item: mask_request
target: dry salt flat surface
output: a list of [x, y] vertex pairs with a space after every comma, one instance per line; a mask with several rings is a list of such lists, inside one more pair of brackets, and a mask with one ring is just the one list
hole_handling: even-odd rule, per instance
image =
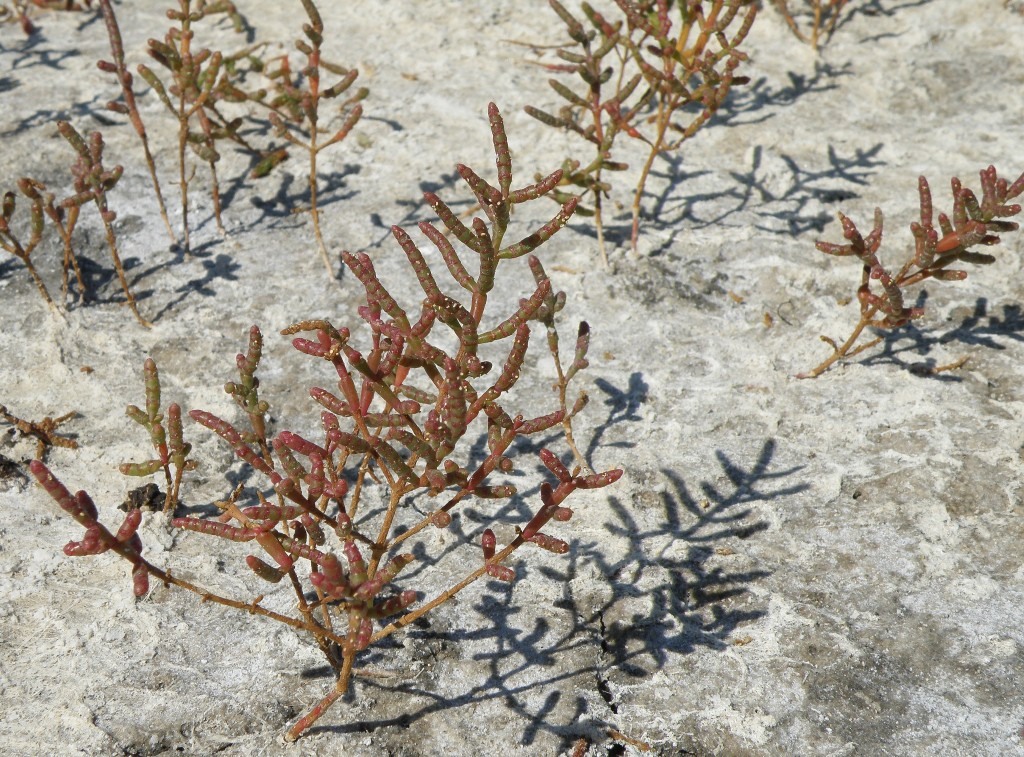
[[[793, 378], [826, 356], [818, 335], [843, 336], [855, 322], [858, 265], [816, 253], [814, 240], [842, 241], [835, 214], [840, 209], [867, 228], [875, 205], [887, 212], [883, 260], [895, 266], [910, 249], [919, 174], [930, 177], [937, 207], [947, 209], [951, 175], [977, 188], [977, 170], [993, 163], [1012, 180], [1022, 169], [1022, 17], [999, 0], [852, 0], [845, 21], [819, 56], [795, 40], [774, 11], [764, 8], [748, 41], [750, 82], [677, 157], [657, 163], [639, 257], [627, 253], [628, 211], [612, 211], [610, 271], [600, 267], [592, 226], [575, 220], [546, 247], [549, 271], [568, 297], [563, 324], [585, 317], [593, 327], [591, 368], [582, 379], [593, 399], [577, 430], [596, 468], [624, 467], [621, 483], [577, 499], [568, 556], [515, 553], [520, 580], [511, 587], [483, 582], [366, 656], [386, 677], [362, 678], [302, 741], [285, 745], [281, 732], [326, 692], [331, 680], [314, 646], [291, 630], [159, 587], [135, 602], [123, 560], [66, 558], [60, 547], [80, 532], [24, 474], [9, 468], [0, 484], [0, 748], [3, 754], [448, 755], [566, 755], [583, 736], [594, 754], [648, 754], [1024, 755], [1024, 586], [1021, 480], [1024, 329], [1020, 234], [1006, 234], [993, 265], [972, 270], [966, 282], [926, 286], [927, 317], [814, 382]], [[15, 26], [0, 28], [0, 163], [5, 189], [26, 174], [66, 188], [68, 153], [53, 124], [59, 117], [104, 133], [109, 155], [126, 169], [111, 197], [130, 278], [153, 329], [137, 327], [123, 305], [98, 226], [89, 221], [78, 244], [101, 300], [57, 318], [49, 313], [17, 260], [0, 260], [0, 401], [25, 418], [79, 412], [65, 427], [80, 447], [51, 451], [48, 463], [70, 487], [89, 490], [109, 524], [130, 487], [115, 466], [147, 455], [146, 434], [123, 415], [126, 403], [142, 403], [141, 365], [148, 354], [160, 365], [165, 401], [235, 417], [222, 386], [253, 322], [267, 340], [260, 376], [278, 428], [305, 429], [317, 418], [305, 390], [325, 379], [276, 332], [310, 316], [352, 324], [360, 290], [350, 275], [338, 287], [327, 283], [302, 206], [306, 172], [296, 157], [271, 180], [250, 181], [242, 155], [224, 155], [227, 236], [217, 234], [197, 175], [193, 258], [169, 252], [134, 133], [101, 105], [117, 93], [94, 61], [109, 56], [103, 24], [88, 14], [40, 13], [41, 36], [26, 40]], [[431, 189], [465, 209], [469, 203], [452, 170], [457, 161], [489, 171], [488, 100], [502, 107], [520, 180], [557, 167], [572, 141], [525, 116], [523, 105], [554, 106], [546, 75], [513, 40], [561, 41], [560, 24], [540, 1], [325, 2], [329, 57], [359, 68], [372, 93], [355, 134], [323, 157], [324, 231], [332, 249], [366, 250], [392, 287], [416, 287], [387, 228], [432, 218], [420, 195]], [[148, 557], [182, 576], [244, 598], [266, 591], [242, 564], [243, 548], [212, 554], [207, 536], [175, 533], [154, 516], [141, 529]], [[191, 424], [186, 431], [202, 464], [182, 495], [196, 508], [227, 495], [240, 470], [219, 438]], [[239, 1], [259, 37], [287, 46], [299, 30], [299, 2]], [[143, 61], [146, 38], [164, 35], [163, 1], [119, 5], [129, 62]], [[149, 95], [141, 100], [170, 198], [173, 127]], [[522, 398], [546, 392], [552, 370], [540, 355], [524, 371]], [[35, 444], [4, 431], [0, 453], [19, 464], [32, 457]], [[37, 256], [46, 279], [59, 281], [55, 240]], [[231, 30], [217, 25], [205, 43], [238, 48]], [[501, 287], [510, 304], [527, 291], [528, 280], [511, 278]], [[966, 357], [962, 369], [928, 376], [928, 369]], [[459, 533], [437, 531], [431, 550]], [[470, 509], [461, 516], [472, 527], [484, 512]], [[616, 199], [628, 205], [628, 174]]]

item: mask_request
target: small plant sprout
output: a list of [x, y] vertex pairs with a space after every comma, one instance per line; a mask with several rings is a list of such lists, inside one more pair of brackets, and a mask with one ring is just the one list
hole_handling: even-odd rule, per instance
[[[362, 87], [340, 104], [344, 119], [340, 127], [325, 139], [321, 139], [320, 112], [321, 101], [334, 99], [348, 91], [358, 76], [358, 70], [341, 68], [322, 59], [321, 54], [324, 26], [318, 11], [312, 0], [300, 0], [310, 21], [302, 27], [305, 40], [297, 40], [295, 46], [307, 59], [300, 70], [301, 78], [294, 81], [287, 55], [281, 57], [279, 69], [268, 74], [276, 83], [276, 94], [267, 105], [273, 108], [268, 117], [279, 136], [308, 154], [309, 170], [310, 214], [318, 247], [329, 277], [333, 279], [335, 274], [321, 230], [318, 200], [317, 160], [320, 152], [342, 141], [354, 127], [362, 115], [362, 107], [359, 103], [367, 96], [368, 90]], [[321, 87], [321, 68], [342, 77], [330, 87]], [[307, 132], [303, 139], [294, 133], [295, 128]]]
[[24, 264], [40, 294], [52, 310], [56, 311], [56, 306], [31, 257], [42, 239], [45, 223], [42, 200], [35, 189], [37, 183], [24, 178], [18, 187], [31, 201], [29, 228], [27, 237], [11, 225], [17, 208], [17, 196], [12, 190], [4, 193], [0, 207], [0, 247], [19, 259]]
[[[809, 45], [817, 51], [821, 43], [831, 38], [843, 9], [848, 4], [848, 0], [773, 0], [775, 6], [797, 38]], [[802, 16], [809, 16], [802, 25], [797, 19]], [[800, 6], [802, 10], [794, 11], [790, 6]]]
[[160, 409], [161, 390], [158, 369], [152, 358], [147, 358], [144, 367], [146, 402], [144, 411], [133, 404], [127, 407], [126, 414], [149, 432], [156, 458], [138, 463], [126, 463], [119, 466], [120, 473], [129, 476], [149, 476], [160, 470], [164, 471], [166, 491], [163, 512], [172, 514], [178, 503], [178, 495], [184, 472], [196, 469], [195, 461], [186, 459], [191, 450], [191, 445], [183, 441], [181, 409], [176, 402], [167, 407], [166, 421]]
[[[585, 394], [568, 409], [568, 385], [587, 362], [590, 328], [580, 324], [572, 362], [564, 369], [559, 359], [556, 315], [564, 304], [534, 253], [565, 225], [578, 201], [570, 197], [548, 222], [523, 235], [507, 239], [514, 207], [549, 195], [563, 178], [559, 169], [538, 182], [514, 190], [510, 151], [501, 114], [491, 103], [488, 114], [496, 167], [496, 184], [461, 163], [456, 169], [472, 190], [485, 217], [465, 223], [435, 193], [424, 196], [453, 240], [432, 223], [419, 223], [419, 230], [436, 249], [458, 289], [447, 294], [414, 239], [399, 226], [391, 230], [423, 293], [415, 311], [408, 311], [378, 276], [368, 254], [343, 252], [343, 261], [366, 290], [358, 333], [323, 319], [301, 321], [283, 329], [297, 351], [319, 363], [329, 381], [308, 391], [320, 411], [315, 433], [267, 432], [267, 409], [256, 373], [263, 353], [260, 329], [250, 329], [248, 351], [235, 359], [240, 379], [224, 386], [249, 419], [249, 432], [207, 411], [191, 410], [189, 417], [221, 437], [264, 482], [249, 492], [242, 483], [218, 506], [218, 518], [173, 518], [171, 525], [209, 540], [211, 552], [247, 544], [246, 566], [261, 580], [289, 594], [292, 610], [283, 613], [262, 606], [263, 595], [241, 600], [189, 583], [146, 559], [137, 531], [142, 514], [132, 509], [115, 535], [100, 523], [97, 509], [84, 491], [72, 495], [39, 460], [29, 465], [33, 475], [55, 501], [85, 528], [85, 536], [64, 549], [72, 557], [112, 552], [131, 564], [135, 595], [146, 594], [149, 576], [221, 605], [280, 622], [309, 634], [336, 676], [327, 693], [287, 730], [286, 739], [295, 741], [349, 690], [359, 655], [487, 576], [507, 583], [517, 579], [511, 557], [526, 546], [564, 555], [572, 549], [566, 534], [555, 535], [574, 516], [567, 499], [576, 491], [606, 487], [622, 477], [619, 469], [594, 473], [572, 441], [571, 420], [586, 405]], [[528, 496], [504, 480], [522, 458], [518, 437], [560, 429], [575, 462], [570, 469], [554, 451], [543, 447], [535, 458], [550, 480], [540, 481], [531, 511], [499, 543], [500, 521], [490, 502]], [[137, 467], [140, 474], [163, 470], [174, 488], [190, 461], [171, 405], [164, 433], [157, 368], [150, 359], [145, 365], [146, 409], [129, 408], [129, 416], [148, 429], [158, 457]], [[453, 579], [430, 596], [407, 586], [420, 553], [432, 550], [429, 529], [448, 529], [462, 504], [472, 500], [495, 517], [490, 523], [462, 522], [472, 533], [461, 547], [445, 546], [426, 559], [448, 565]], [[521, 378], [530, 344], [532, 321], [543, 324], [558, 376], [555, 395], [525, 396], [516, 402], [542, 401], [541, 414], [509, 411], [509, 393]], [[518, 303], [495, 315], [498, 299], [491, 297], [500, 279], [502, 292], [517, 280], [525, 287]], [[355, 333], [366, 334], [364, 347], [357, 349]]]
[[33, 215], [40, 210], [48, 217], [60, 236], [64, 250], [62, 269], [62, 297], [66, 304], [69, 292], [69, 268], [74, 270], [78, 286], [78, 302], [85, 303], [87, 288], [73, 245], [73, 234], [80, 212], [80, 206], [72, 204], [65, 207], [63, 203], [57, 203], [55, 194], [47, 191], [46, 186], [41, 182], [28, 178], [23, 178], [18, 181], [19, 190], [33, 203]]
[[1019, 227], [1016, 222], [1001, 220], [1021, 213], [1021, 205], [1008, 203], [1024, 191], [1024, 173], [1011, 184], [998, 176], [994, 165], [980, 171], [981, 200], [957, 178], [952, 179], [953, 208], [951, 217], [941, 212], [937, 215], [938, 229], [934, 227], [932, 199], [928, 182], [922, 175], [919, 179], [920, 221], [909, 226], [915, 242], [915, 253], [895, 274], [883, 267], [878, 255], [882, 240], [883, 212], [876, 207], [873, 230], [864, 237], [852, 220], [840, 213], [839, 218], [848, 245], [817, 242], [817, 249], [828, 255], [857, 257], [862, 263], [861, 283], [856, 293], [860, 311], [859, 320], [850, 336], [841, 344], [825, 335], [820, 338], [832, 348], [832, 354], [811, 371], [798, 374], [798, 378], [816, 378], [838, 361], [851, 358], [878, 344], [882, 337], [857, 345], [865, 329], [893, 330], [923, 316], [923, 308], [906, 306], [904, 289], [929, 279], [937, 281], [958, 281], [967, 278], [967, 271], [950, 269], [954, 263], [988, 264], [996, 260], [993, 256], [969, 250], [976, 245], [993, 245], [1000, 242], [999, 233], [1014, 231]]
[[269, 404], [259, 398], [259, 381], [255, 374], [262, 356], [263, 339], [261, 331], [256, 325], [250, 329], [247, 353], [236, 355], [236, 364], [239, 374], [239, 382], [227, 382], [224, 387], [225, 392], [232, 396], [238, 405], [247, 415], [251, 431], [240, 434], [241, 439], [247, 444], [256, 444], [265, 460], [270, 458], [270, 446], [268, 441], [266, 413], [269, 409]]
[[78, 208], [89, 202], [95, 205], [104, 229], [107, 242], [118, 278], [130, 309], [140, 324], [146, 327], [152, 326], [139, 312], [133, 295], [130, 289], [118, 249], [113, 223], [117, 214], [108, 208], [106, 193], [117, 183], [123, 172], [122, 166], [118, 165], [108, 171], [103, 164], [104, 143], [100, 132], [91, 132], [87, 139], [83, 138], [69, 122], [58, 121], [57, 125], [60, 133], [78, 154], [78, 158], [72, 167], [75, 194], [61, 202], [64, 209]]
[[113, 226], [116, 215], [108, 206], [106, 193], [115, 186], [123, 171], [121, 165], [109, 170], [103, 166], [103, 140], [99, 132], [90, 133], [87, 142], [69, 122], [57, 121], [58, 130], [78, 156], [71, 166], [74, 193], [60, 200], [40, 181], [25, 176], [17, 181], [18, 190], [30, 203], [27, 239], [12, 223], [17, 203], [15, 192], [4, 193], [0, 215], [0, 247], [22, 260], [42, 297], [53, 310], [60, 313], [31, 258], [43, 239], [46, 219], [56, 229], [63, 245], [62, 294], [66, 302], [69, 291], [69, 270], [74, 270], [78, 286], [78, 301], [85, 302], [87, 287], [73, 244], [74, 232], [83, 206], [92, 203], [97, 207], [115, 268], [131, 311], [143, 326], [150, 325], [139, 313], [122, 265]]

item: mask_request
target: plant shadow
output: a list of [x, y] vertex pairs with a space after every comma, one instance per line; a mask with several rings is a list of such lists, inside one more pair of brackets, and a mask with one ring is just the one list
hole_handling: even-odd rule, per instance
[[[524, 526], [534, 514], [540, 501], [540, 481], [551, 478], [550, 471], [537, 459], [532, 472], [517, 470], [508, 475], [508, 479], [516, 484], [517, 492], [507, 499], [478, 504], [472, 499], [453, 512], [453, 521], [447, 528], [453, 537], [442, 551], [428, 552], [422, 542], [415, 542], [410, 549], [416, 560], [412, 567], [403, 573], [403, 577], [413, 579], [438, 564], [454, 559], [454, 553], [467, 544], [478, 544], [482, 531], [488, 527], [505, 526], [511, 528]], [[601, 378], [594, 383], [609, 397], [603, 403], [607, 409], [605, 418], [596, 424], [585, 455], [589, 462], [600, 449], [633, 447], [636, 443], [625, 441], [603, 444], [600, 440], [610, 428], [619, 424], [641, 420], [638, 410], [648, 399], [648, 386], [638, 371], [630, 376], [628, 387], [624, 390]], [[563, 433], [559, 425], [550, 435], [519, 436], [513, 444], [513, 459], [535, 458], [542, 448], [554, 448]], [[486, 434], [480, 434], [469, 452], [468, 471], [477, 468], [489, 454]], [[411, 497], [408, 505], [418, 518], [426, 517], [437, 504], [423, 495]], [[375, 509], [367, 510], [362, 517], [368, 521], [382, 516], [385, 506], [383, 502]], [[563, 459], [563, 463], [572, 468], [571, 460]], [[534, 483], [525, 487], [523, 481], [527, 479]], [[395, 533], [401, 533], [403, 528], [397, 525]], [[420, 499], [427, 500], [420, 506]]]
[[459, 216], [475, 207], [473, 201], [468, 199], [455, 199], [449, 196], [458, 192], [457, 188], [463, 182], [457, 170], [447, 174], [442, 174], [438, 181], [421, 181], [419, 185], [420, 195], [418, 199], [406, 199], [396, 200], [395, 204], [402, 210], [403, 214], [398, 220], [390, 223], [377, 213], [372, 213], [370, 217], [370, 227], [382, 230], [381, 236], [369, 244], [369, 249], [378, 249], [392, 236], [392, 227], [396, 225], [407, 230], [421, 222], [428, 222], [441, 229], [445, 228], [421, 195], [428, 192], [438, 194], [448, 207]]
[[41, 67], [57, 71], [64, 71], [66, 62], [82, 55], [81, 51], [73, 49], [56, 49], [47, 46], [47, 40], [41, 35], [37, 34], [23, 40], [20, 44], [7, 47], [0, 41], [0, 54], [10, 54], [14, 57], [10, 62], [8, 68], [12, 71]]
[[682, 170], [682, 154], [666, 156], [652, 176], [662, 179], [662, 192], [653, 196], [654, 202], [642, 215], [642, 227], [657, 234], [662, 241], [650, 252], [653, 257], [664, 254], [675, 245], [677, 237], [685, 230], [726, 227], [734, 216], [736, 225], [746, 227], [753, 226], [762, 231], [794, 237], [810, 232], [822, 232], [835, 215], [833, 209], [838, 203], [859, 197], [858, 188], [867, 185], [873, 172], [885, 163], [878, 157], [885, 144], [878, 143], [867, 149], [856, 148], [851, 155], [842, 155], [834, 146], [828, 145], [825, 166], [804, 166], [785, 153], [774, 156], [779, 165], [767, 167], [763, 146], [757, 145], [750, 152], [750, 169], [743, 172], [730, 171], [731, 182], [726, 186], [695, 193], [685, 191], [685, 183], [710, 172], [688, 173]]
[[[952, 328], [942, 332], [935, 328], [921, 328], [913, 321], [899, 329], [877, 332], [881, 339], [879, 349], [859, 362], [863, 365], [893, 365], [916, 375], [947, 382], [961, 382], [962, 378], [946, 371], [951, 366], [940, 366], [937, 360], [928, 354], [938, 345], [959, 344], [1001, 351], [1007, 349], [997, 338], [1007, 338], [1024, 344], [1024, 306], [1012, 303], [1003, 305], [1001, 316], [989, 312], [988, 298], [978, 297], [971, 313]], [[924, 307], [928, 297], [927, 291], [921, 291], [914, 307]], [[965, 357], [949, 365], [957, 367], [970, 358]]]
[[[245, 226], [246, 230], [278, 228], [301, 212], [309, 212], [310, 194], [308, 181], [289, 172], [281, 172], [278, 185], [273, 195], [253, 195], [250, 199], [251, 205], [261, 211], [259, 216]], [[348, 187], [348, 179], [362, 172], [361, 166], [346, 163], [340, 170], [318, 173], [318, 210], [322, 213], [335, 204], [351, 199], [357, 193]], [[248, 183], [247, 172], [224, 194], [226, 208], [242, 186]], [[296, 223], [292, 222], [285, 225], [292, 227]]]
[[[769, 576], [769, 570], [728, 570], [729, 544], [753, 538], [769, 528], [752, 505], [789, 497], [810, 487], [806, 482], [786, 483], [801, 467], [772, 471], [776, 442], [768, 438], [750, 468], [737, 464], [723, 451], [716, 452], [727, 486], [702, 481], [697, 496], [674, 470], [661, 471], [667, 485], [660, 494], [651, 490], [633, 498], [643, 508], [660, 510], [661, 515], [639, 521], [630, 508], [613, 496], [602, 537], [577, 540], [563, 568], [515, 566], [525, 584], [543, 579], [561, 586], [561, 595], [543, 615], [528, 614], [514, 602], [517, 586], [491, 581], [471, 606], [483, 623], [472, 631], [434, 632], [424, 622], [410, 630], [407, 643], [430, 647], [435, 658], [461, 643], [486, 650], [471, 656], [486, 666], [485, 678], [452, 695], [459, 683], [449, 680], [443, 694], [433, 681], [389, 683], [379, 677], [358, 677], [345, 699], [367, 695], [379, 700], [383, 692], [410, 698], [408, 712], [311, 729], [311, 733], [357, 733], [392, 727], [408, 728], [433, 715], [498, 699], [523, 726], [519, 747], [538, 747], [537, 741], [545, 733], [555, 740], [559, 751], [569, 750], [581, 736], [595, 743], [607, 742], [608, 722], [620, 708], [607, 684], [610, 675], [642, 679], [700, 647], [722, 652], [732, 646], [735, 631], [765, 615], [766, 608], [748, 603], [748, 586]], [[392, 637], [368, 654], [364, 662], [381, 665], [404, 645]], [[572, 654], [578, 659], [567, 666], [563, 657]]]
[[14, 126], [0, 133], [1, 137], [10, 137], [38, 129], [54, 129], [53, 125], [58, 121], [64, 121], [97, 124], [95, 128], [91, 127], [86, 130], [91, 132], [103, 127], [113, 127], [118, 125], [118, 121], [105, 108], [106, 99], [104, 95], [98, 94], [88, 101], [78, 101], [67, 107], [55, 109], [49, 108], [39, 108], [29, 115], [19, 120]]
[[847, 63], [839, 66], [820, 60], [815, 61], [813, 74], [808, 75], [792, 71], [786, 71], [787, 83], [780, 86], [771, 82], [763, 76], [747, 84], [731, 89], [728, 97], [708, 126], [725, 125], [735, 126], [761, 123], [774, 117], [775, 112], [762, 112], [790, 106], [803, 97], [839, 88], [836, 80], [842, 77], [853, 76], [852, 63]]

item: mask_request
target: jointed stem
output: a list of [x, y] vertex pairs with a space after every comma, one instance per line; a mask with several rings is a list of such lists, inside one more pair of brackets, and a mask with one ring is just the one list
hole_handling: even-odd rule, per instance
[[[177, 239], [171, 225], [156, 171], [155, 163], [149, 146], [147, 134], [137, 106], [132, 86], [132, 78], [126, 67], [123, 44], [118, 23], [110, 0], [99, 0], [100, 8], [105, 20], [113, 58], [112, 71], [117, 77], [122, 89], [124, 104], [131, 122], [142, 143], [146, 162], [158, 203], [161, 216], [173, 244]], [[101, 62], [101, 68], [110, 71], [111, 67]]]

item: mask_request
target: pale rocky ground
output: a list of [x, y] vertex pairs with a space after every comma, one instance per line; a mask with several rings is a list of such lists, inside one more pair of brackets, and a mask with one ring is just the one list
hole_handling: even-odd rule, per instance
[[[794, 379], [828, 353], [817, 335], [843, 336], [855, 322], [858, 265], [816, 253], [814, 240], [840, 241], [837, 209], [867, 227], [876, 204], [887, 212], [885, 259], [895, 266], [909, 250], [918, 174], [930, 177], [937, 207], [948, 209], [949, 176], [977, 187], [977, 170], [993, 163], [1012, 180], [1020, 169], [1023, 18], [999, 0], [852, 0], [846, 19], [819, 57], [793, 38], [776, 12], [764, 9], [747, 44], [751, 81], [673, 162], [658, 163], [639, 257], [626, 252], [628, 212], [613, 213], [611, 270], [601, 269], [591, 224], [576, 220], [547, 247], [549, 270], [568, 295], [566, 335], [584, 316], [593, 326], [591, 367], [582, 380], [594, 400], [577, 429], [596, 467], [627, 470], [618, 486], [578, 497], [569, 556], [517, 552], [520, 581], [511, 587], [484, 582], [367, 656], [366, 664], [394, 672], [394, 678], [361, 679], [307, 738], [286, 746], [280, 733], [331, 685], [316, 648], [293, 631], [156, 586], [143, 602], [133, 600], [126, 564], [110, 556], [68, 559], [60, 547], [81, 532], [21, 473], [9, 472], [0, 486], [0, 752], [6, 754], [451, 755], [568, 753], [585, 736], [592, 754], [640, 753], [607, 735], [612, 728], [659, 754], [1024, 755], [1024, 570], [1022, 566], [1022, 317], [1021, 236], [1008, 233], [992, 266], [974, 269], [966, 282], [926, 286], [927, 317], [814, 382]], [[127, 314], [95, 221], [79, 241], [101, 300], [58, 317], [49, 313], [17, 260], [0, 260], [0, 401], [25, 418], [79, 412], [65, 427], [80, 449], [51, 451], [48, 463], [69, 486], [90, 491], [109, 524], [133, 481], [119, 475], [116, 464], [148, 455], [146, 434], [123, 415], [126, 403], [142, 404], [142, 361], [151, 354], [161, 368], [165, 399], [235, 417], [221, 389], [251, 323], [261, 324], [267, 341], [261, 377], [278, 428], [307, 429], [318, 415], [305, 390], [329, 379], [276, 333], [294, 320], [323, 316], [351, 324], [360, 289], [348, 274], [341, 288], [328, 284], [301, 206], [306, 173], [298, 157], [273, 179], [251, 182], [242, 155], [225, 156], [227, 237], [218, 236], [197, 175], [195, 257], [170, 253], [133, 131], [101, 107], [116, 91], [94, 62], [108, 54], [102, 22], [86, 15], [43, 13], [41, 36], [27, 41], [15, 26], [0, 28], [1, 156], [5, 189], [26, 173], [64, 188], [69, 152], [54, 128], [58, 117], [102, 132], [126, 174], [111, 197], [133, 286], [155, 327], [144, 331]], [[429, 188], [468, 208], [452, 171], [457, 161], [491, 171], [486, 102], [502, 107], [520, 179], [554, 168], [574, 142], [525, 116], [523, 105], [554, 105], [545, 75], [511, 39], [559, 42], [562, 28], [541, 0], [324, 3], [330, 57], [359, 68], [371, 94], [356, 134], [322, 159], [325, 233], [333, 249], [367, 250], [385, 279], [415, 286], [387, 227], [432, 218], [419, 193]], [[174, 533], [155, 515], [141, 529], [151, 561], [245, 599], [266, 589], [242, 564], [245, 547]], [[201, 467], [183, 495], [196, 508], [226, 495], [240, 470], [219, 438], [189, 423]], [[239, 1], [260, 38], [289, 45], [302, 19], [299, 2]], [[142, 61], [146, 37], [162, 36], [164, 2], [148, 0], [119, 7], [130, 62]], [[151, 96], [141, 100], [171, 196], [172, 127]], [[23, 463], [35, 448], [5, 428], [0, 454]], [[56, 241], [37, 256], [52, 289], [60, 289]], [[540, 357], [522, 382], [543, 395], [552, 373]], [[437, 570], [415, 585], [427, 597], [447, 584]], [[219, 26], [207, 40], [233, 50], [239, 40]], [[530, 284], [515, 277], [502, 290], [512, 303]], [[526, 462], [522, 490], [533, 494], [540, 475]], [[926, 370], [965, 357], [963, 369], [930, 376]], [[473, 529], [487, 511], [471, 507], [461, 521]], [[459, 531], [430, 534], [433, 550]], [[616, 199], [628, 205], [628, 174]]]

